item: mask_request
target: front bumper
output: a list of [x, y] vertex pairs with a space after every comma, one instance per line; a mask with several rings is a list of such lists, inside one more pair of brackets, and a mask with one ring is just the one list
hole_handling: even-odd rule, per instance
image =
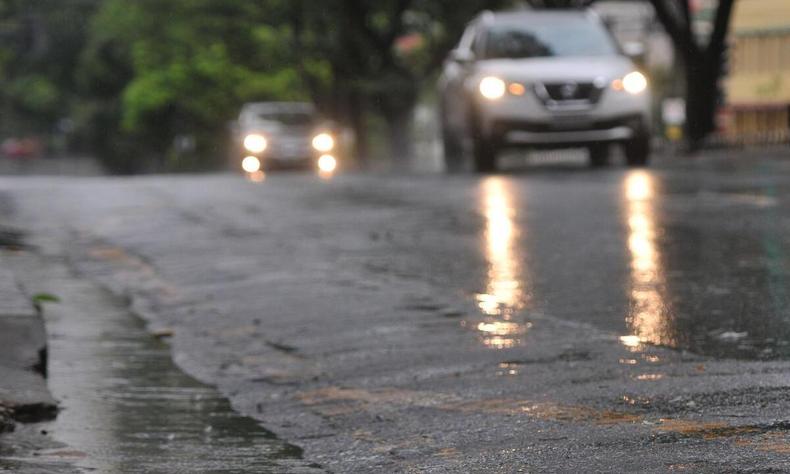
[[497, 101], [489, 101], [477, 96], [475, 104], [478, 132], [504, 146], [573, 146], [604, 142], [623, 142], [651, 132], [650, 92], [636, 95], [606, 89], [602, 91], [595, 102], [579, 107], [549, 107], [534, 94], [529, 92], [520, 97], [507, 96]]
[[647, 133], [647, 125], [641, 115], [627, 115], [611, 119], [601, 120], [595, 120], [585, 116], [575, 117], [567, 117], [549, 122], [544, 120], [539, 122], [510, 120], [493, 122], [491, 131], [495, 140], [506, 146], [573, 146], [593, 143], [622, 142]]
[[583, 130], [577, 131], [543, 132], [511, 131], [506, 134], [503, 141], [507, 144], [528, 146], [571, 145], [604, 142], [609, 142], [624, 141], [632, 138], [637, 134], [634, 130], [628, 127], [622, 126], [604, 130]]
[[316, 159], [320, 154], [308, 146], [291, 147], [291, 148], [274, 145], [268, 148], [262, 152], [258, 153], [254, 153], [244, 150], [244, 154], [255, 156], [264, 161], [269, 161], [281, 163], [296, 163], [305, 162]]

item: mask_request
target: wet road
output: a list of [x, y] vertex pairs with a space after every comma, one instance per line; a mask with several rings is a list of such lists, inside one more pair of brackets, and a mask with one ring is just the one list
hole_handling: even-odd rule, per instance
[[306, 458], [335, 471], [573, 471], [779, 469], [787, 468], [790, 386], [790, 321], [787, 280], [790, 269], [790, 161], [785, 150], [759, 153], [718, 153], [692, 160], [668, 159], [647, 170], [590, 170], [575, 164], [546, 164], [495, 176], [337, 176], [330, 179], [283, 172], [252, 183], [232, 175], [111, 179], [1, 179], [0, 188], [15, 200], [19, 225], [30, 230], [40, 249], [67, 257], [81, 274], [129, 298], [155, 330], [173, 330], [174, 360], [189, 373], [220, 388], [240, 411], [260, 419], [266, 427], [306, 450]]
[[172, 363], [168, 346], [145, 331], [141, 320], [128, 311], [124, 302], [91, 283], [77, 277], [57, 258], [48, 259], [25, 252], [3, 258], [3, 264], [15, 268], [33, 268], [23, 272], [26, 287], [58, 294], [59, 302], [46, 305], [45, 313], [49, 335], [49, 388], [60, 404], [61, 411], [55, 421], [39, 424], [39, 428], [64, 445], [43, 450], [19, 461], [16, 470], [27, 472], [43, 472], [44, 465], [59, 473], [57, 466], [62, 464], [92, 472], [147, 473], [234, 472], [317, 472], [301, 459], [301, 450], [277, 439], [250, 418], [238, 415], [215, 390], [188, 377]]

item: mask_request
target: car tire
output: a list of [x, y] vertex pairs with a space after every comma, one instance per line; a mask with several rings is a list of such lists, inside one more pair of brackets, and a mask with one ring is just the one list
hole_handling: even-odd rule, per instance
[[496, 144], [491, 140], [480, 137], [474, 139], [473, 149], [474, 159], [474, 171], [478, 173], [489, 173], [497, 171], [497, 149]]
[[446, 129], [442, 132], [443, 146], [443, 152], [445, 168], [446, 172], [451, 173], [456, 173], [461, 171], [463, 167], [464, 158], [463, 141], [459, 136]]
[[650, 156], [650, 140], [648, 136], [644, 135], [645, 136], [639, 136], [629, 141], [624, 144], [624, 149], [627, 165], [631, 167], [642, 167], [648, 164]]
[[477, 111], [474, 107], [470, 112], [469, 119], [469, 127], [468, 129], [471, 134], [472, 142], [473, 169], [475, 173], [490, 173], [497, 171], [497, 160], [498, 150], [496, 138], [487, 136], [481, 128], [481, 124], [479, 120]]
[[588, 146], [589, 158], [590, 166], [595, 167], [604, 167], [609, 164], [610, 150], [609, 144], [605, 143], [600, 144], [596, 144]]

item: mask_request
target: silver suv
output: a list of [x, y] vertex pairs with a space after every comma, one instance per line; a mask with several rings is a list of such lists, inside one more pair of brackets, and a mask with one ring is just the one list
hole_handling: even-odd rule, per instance
[[496, 170], [498, 150], [508, 147], [549, 148], [588, 147], [592, 165], [607, 164], [610, 144], [622, 144], [629, 166], [647, 165], [650, 151], [650, 96], [646, 78], [622, 51], [597, 15], [590, 10], [526, 10], [517, 12], [483, 13], [469, 24], [456, 48], [450, 53], [439, 81], [440, 113], [447, 170], [459, 170], [467, 143], [471, 145], [475, 171], [485, 172]]

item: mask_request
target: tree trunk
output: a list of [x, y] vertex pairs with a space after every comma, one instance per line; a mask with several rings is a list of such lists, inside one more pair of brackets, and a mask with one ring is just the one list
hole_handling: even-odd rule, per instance
[[385, 119], [387, 123], [391, 160], [394, 168], [400, 170], [404, 170], [408, 168], [410, 160], [413, 154], [412, 131], [414, 106], [406, 108], [400, 107], [385, 114]]
[[716, 129], [714, 120], [719, 94], [717, 82], [719, 65], [717, 61], [704, 57], [696, 57], [693, 65], [686, 64], [686, 88], [687, 92], [686, 107], [686, 132], [690, 150], [695, 151], [701, 147], [706, 136]]
[[346, 114], [349, 123], [354, 134], [354, 145], [353, 153], [355, 161], [360, 168], [366, 168], [369, 164], [369, 156], [368, 135], [366, 115], [366, 105], [362, 96], [358, 91], [350, 92], [345, 105], [347, 107]]
[[701, 147], [705, 138], [716, 129], [715, 117], [720, 95], [719, 82], [722, 72], [722, 65], [725, 59], [727, 36], [734, 0], [720, 0], [714, 20], [713, 30], [705, 49], [696, 49], [697, 53], [689, 56], [686, 67], [687, 95], [687, 130], [690, 149], [693, 151]]
[[706, 136], [715, 130], [715, 114], [719, 96], [718, 83], [726, 49], [726, 38], [731, 16], [734, 0], [719, 0], [715, 15], [712, 33], [706, 45], [700, 45], [694, 35], [688, 0], [651, 0], [657, 15], [673, 42], [675, 51], [683, 60], [685, 72], [686, 94], [686, 138], [692, 151], [701, 147]]

